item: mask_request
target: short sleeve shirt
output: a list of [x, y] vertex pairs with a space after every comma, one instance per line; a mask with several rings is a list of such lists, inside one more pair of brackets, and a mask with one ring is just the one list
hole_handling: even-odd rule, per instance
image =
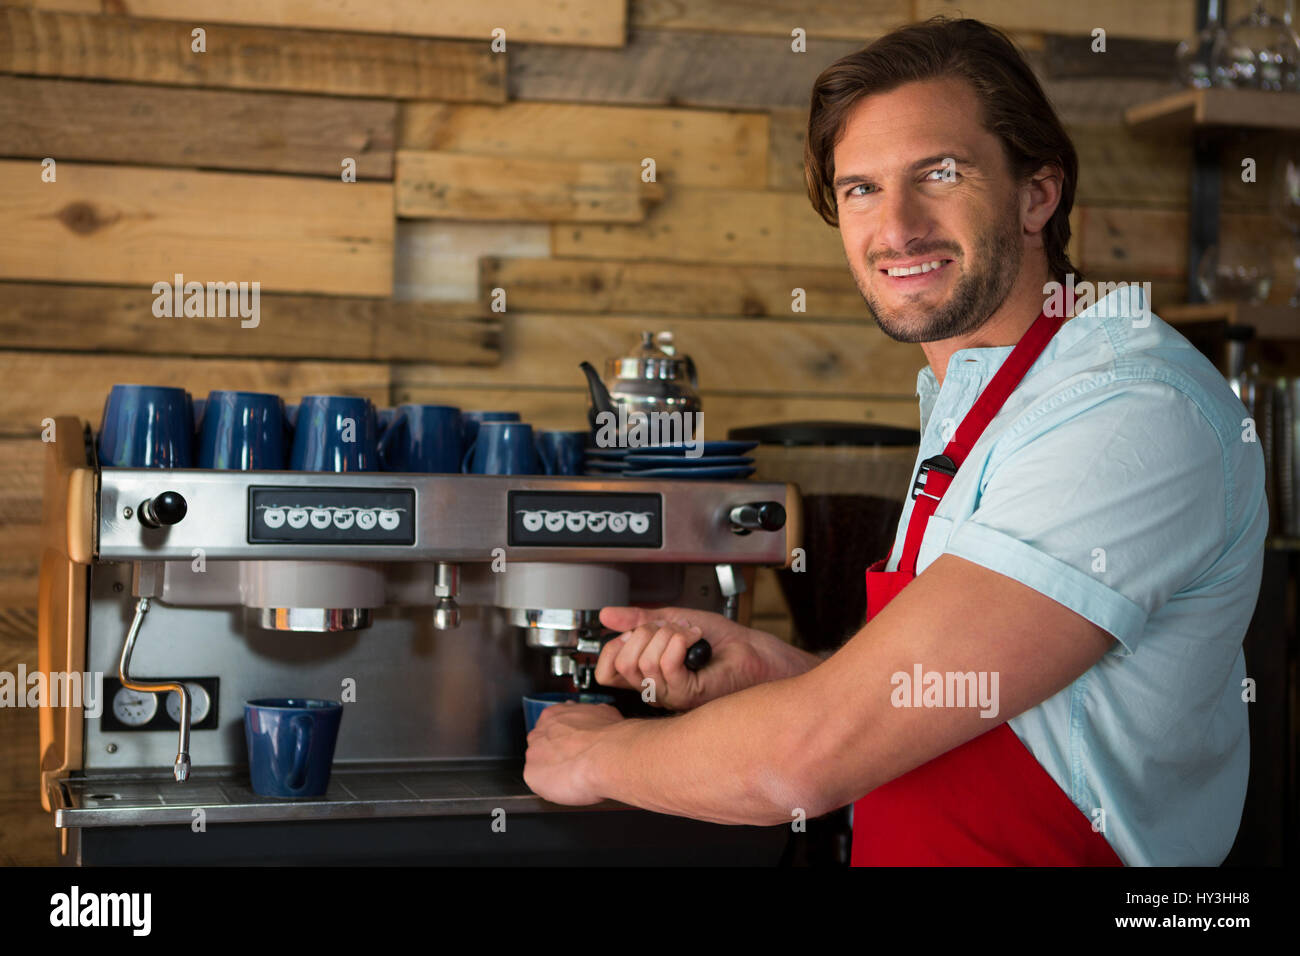
[[[1116, 639], [1101, 660], [1061, 692], [1009, 721], [1009, 727], [1080, 810], [1100, 828], [1122, 861], [1130, 865], [1218, 865], [1235, 840], [1246, 792], [1249, 754], [1243, 639], [1258, 597], [1268, 521], [1262, 451], [1245, 408], [1213, 365], [1174, 329], [1150, 312], [1139, 285], [1114, 291], [1064, 324], [976, 443], [927, 525], [917, 561], [918, 575], [943, 552], [953, 554], [1025, 584], [1100, 626]], [[939, 453], [979, 394], [1013, 349], [1009, 346], [958, 350], [951, 356], [941, 389], [928, 366], [917, 377], [922, 436], [918, 461]], [[906, 501], [887, 570], [896, 569], [914, 500]]]

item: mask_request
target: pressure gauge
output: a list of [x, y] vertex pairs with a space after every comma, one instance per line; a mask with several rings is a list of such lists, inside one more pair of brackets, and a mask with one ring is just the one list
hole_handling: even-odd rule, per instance
[[[190, 695], [191, 725], [198, 724], [207, 717], [210, 707], [210, 698], [204, 687], [196, 683], [185, 682], [185, 686]], [[166, 711], [173, 722], [180, 724], [180, 695], [175, 691], [170, 691], [166, 698]]]
[[138, 692], [121, 686], [116, 692], [112, 702], [112, 711], [116, 719], [124, 725], [132, 727], [144, 726], [154, 718], [158, 709], [157, 695], [150, 692]]

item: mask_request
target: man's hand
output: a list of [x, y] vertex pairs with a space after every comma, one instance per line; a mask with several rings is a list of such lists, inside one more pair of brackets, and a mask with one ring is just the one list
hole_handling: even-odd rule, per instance
[[554, 803], [569, 805], [589, 805], [606, 799], [593, 788], [584, 760], [603, 729], [621, 722], [623, 718], [613, 706], [606, 704], [581, 704], [565, 702], [543, 709], [534, 728], [528, 735], [524, 774], [524, 781], [534, 793]]
[[[636, 690], [653, 706], [682, 711], [763, 682], [804, 672], [821, 660], [789, 646], [771, 634], [746, 627], [715, 613], [689, 608], [666, 607], [655, 609], [608, 607], [602, 610], [599, 618], [606, 627], [626, 632], [606, 643], [596, 664], [595, 680], [604, 686]], [[703, 636], [712, 645], [712, 658], [704, 668], [694, 673], [685, 667], [686, 650]], [[654, 690], [651, 699], [646, 697], [646, 689]]]

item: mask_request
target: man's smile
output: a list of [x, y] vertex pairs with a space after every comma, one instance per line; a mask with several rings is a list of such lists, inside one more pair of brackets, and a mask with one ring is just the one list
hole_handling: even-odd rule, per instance
[[941, 273], [946, 275], [946, 267], [954, 261], [952, 258], [938, 257], [908, 260], [891, 264], [876, 269], [885, 279], [887, 287], [908, 290], [924, 287], [936, 283]]

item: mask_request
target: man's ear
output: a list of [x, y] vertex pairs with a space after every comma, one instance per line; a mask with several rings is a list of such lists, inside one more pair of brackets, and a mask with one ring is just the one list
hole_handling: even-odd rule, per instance
[[1052, 164], [1046, 164], [1036, 171], [1021, 188], [1020, 193], [1021, 206], [1020, 211], [1023, 228], [1030, 234], [1038, 234], [1044, 229], [1059, 205], [1062, 193], [1063, 173], [1060, 168]]

